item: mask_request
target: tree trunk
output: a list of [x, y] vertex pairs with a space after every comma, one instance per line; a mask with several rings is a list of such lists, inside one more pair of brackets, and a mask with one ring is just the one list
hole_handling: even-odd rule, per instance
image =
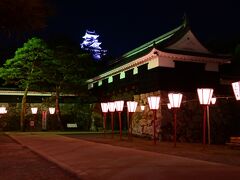
[[24, 92], [24, 94], [22, 98], [21, 110], [20, 125], [21, 131], [25, 131], [25, 121], [26, 107], [26, 101], [27, 95], [29, 88], [28, 86], [27, 86]]
[[57, 120], [59, 124], [60, 130], [63, 130], [63, 125], [61, 119], [60, 115], [61, 117], [60, 110], [59, 102], [60, 92], [60, 87], [58, 86], [56, 86], [56, 95], [55, 104], [56, 108], [55, 106], [56, 112]]

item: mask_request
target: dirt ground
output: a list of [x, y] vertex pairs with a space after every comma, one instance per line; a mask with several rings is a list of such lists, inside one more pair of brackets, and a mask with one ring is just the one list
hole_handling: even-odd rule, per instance
[[54, 180], [72, 180], [77, 179], [75, 176], [69, 173], [62, 169], [58, 166], [50, 162], [39, 156], [25, 147], [19, 144], [6, 135], [0, 133], [0, 179], [3, 180], [33, 180], [31, 179], [45, 180], [49, 179]]
[[213, 162], [217, 162], [230, 165], [240, 166], [240, 148], [232, 148], [226, 145], [207, 145], [203, 146], [202, 144], [186, 143], [179, 143], [178, 141], [175, 148], [173, 142], [159, 142], [158, 140], [156, 145], [154, 145], [153, 140], [136, 137], [128, 138], [126, 135], [122, 137], [122, 140], [120, 140], [119, 135], [114, 134], [114, 138], [111, 138], [111, 134], [104, 135], [102, 134], [76, 134], [72, 135], [65, 135], [73, 138], [78, 138], [99, 143], [110, 144], [116, 146], [128, 147], [131, 148], [160, 153], [185, 157]]
[[[184, 157], [212, 162], [216, 162], [224, 164], [236, 166], [240, 167], [240, 148], [236, 149], [232, 149], [228, 146], [224, 145], [206, 145], [205, 148], [202, 144], [184, 143], [180, 143], [178, 142], [175, 148], [173, 142], [159, 142], [158, 140], [156, 145], [154, 145], [153, 140], [136, 137], [129, 138], [124, 134], [121, 141], [119, 135], [115, 134], [113, 139], [109, 133], [105, 135], [100, 133], [98, 134], [91, 133], [71, 134], [65, 134], [62, 131], [61, 135], [73, 138], [75, 138], [98, 143], [109, 144], [113, 146], [118, 146], [160, 153], [179, 156]], [[46, 160], [30, 150], [24, 146], [19, 144], [6, 135], [0, 133], [0, 179], [14, 179], [22, 180], [39, 179], [41, 180], [46, 179], [50, 179], [69, 180], [78, 179], [74, 175], [61, 168], [55, 164]]]

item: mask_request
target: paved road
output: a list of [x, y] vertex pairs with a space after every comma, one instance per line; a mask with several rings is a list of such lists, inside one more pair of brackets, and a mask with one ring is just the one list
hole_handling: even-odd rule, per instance
[[52, 134], [53, 135], [41, 135], [37, 134], [33, 135], [15, 134], [11, 134], [12, 137], [29, 148], [48, 159], [58, 164], [64, 168], [76, 174], [79, 178], [89, 180], [95, 179], [114, 180], [126, 180], [130, 179], [163, 180], [211, 180], [218, 179], [216, 180], [240, 179], [240, 167], [198, 160], [151, 152], [103, 144], [85, 141], [85, 140], [71, 138]]
[[0, 133], [0, 180], [33, 180], [31, 179], [39, 180], [70, 180], [79, 179], [75, 176], [74, 176], [65, 170], [41, 157], [27, 148], [17, 143], [7, 136]]

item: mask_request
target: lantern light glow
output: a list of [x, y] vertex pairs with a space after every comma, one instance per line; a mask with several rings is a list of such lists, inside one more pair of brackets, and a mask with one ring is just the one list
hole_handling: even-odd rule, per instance
[[160, 97], [158, 96], [150, 96], [149, 98], [148, 96], [148, 101], [150, 109], [152, 109], [157, 110], [159, 107]]
[[0, 107], [0, 114], [4, 114], [7, 113], [6, 107]]
[[134, 101], [127, 101], [127, 104], [128, 112], [135, 112], [137, 107], [137, 105], [138, 103]]
[[172, 108], [179, 108], [181, 104], [182, 98], [182, 94], [180, 93], [169, 93], [168, 95], [171, 107]]
[[216, 97], [212, 97], [211, 100], [211, 104], [213, 104], [213, 106], [216, 102]]
[[31, 108], [32, 114], [37, 114], [38, 108], [37, 107], [33, 107]]
[[160, 98], [159, 96], [150, 96], [149, 98], [148, 96], [148, 101], [150, 109], [153, 110], [154, 117], [153, 122], [153, 136], [154, 144], [156, 144], [156, 129], [155, 125], [156, 117], [156, 112], [158, 108], [159, 110]]
[[123, 111], [124, 101], [115, 101], [115, 105], [116, 111], [120, 112]]
[[212, 97], [213, 93], [213, 89], [209, 88], [198, 88], [197, 90], [199, 101], [201, 105], [209, 105], [211, 102]]
[[205, 148], [206, 140], [206, 114], [208, 106], [210, 105], [213, 93], [213, 89], [209, 88], [198, 88], [197, 91], [200, 104], [203, 105], [204, 112], [203, 117], [203, 144]]
[[115, 106], [115, 102], [108, 102], [108, 107], [110, 112], [114, 112], [116, 107]]
[[236, 82], [232, 83], [232, 86], [236, 100], [240, 100], [240, 81], [238, 82]]
[[50, 114], [54, 114], [55, 112], [55, 108], [53, 107], [49, 107], [49, 112]]
[[103, 113], [107, 113], [108, 111], [108, 103], [101, 103], [101, 108]]
[[169, 102], [167, 105], [168, 109], [171, 109], [171, 104]]

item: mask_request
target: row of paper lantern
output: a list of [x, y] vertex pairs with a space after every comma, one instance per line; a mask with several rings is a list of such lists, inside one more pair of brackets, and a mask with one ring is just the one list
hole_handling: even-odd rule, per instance
[[[199, 101], [201, 105], [209, 105], [210, 103], [215, 104], [216, 100], [217, 99], [212, 97], [213, 93], [213, 89], [209, 88], [199, 88], [197, 90]], [[124, 101], [120, 100], [121, 101], [108, 102], [106, 103], [102, 102], [101, 104], [102, 112], [105, 113], [109, 111], [110, 112], [114, 112], [115, 110], [118, 112], [119, 112], [123, 111]], [[168, 108], [180, 108], [181, 103], [183, 94], [179, 93], [169, 93], [168, 96], [169, 99]], [[160, 98], [159, 96], [149, 96], [148, 99], [149, 108], [151, 109], [155, 109], [155, 110], [159, 108]], [[127, 101], [127, 104], [128, 112], [135, 112], [137, 107], [138, 102], [132, 101]], [[141, 106], [141, 110], [144, 110], [144, 106]]]
[[[37, 114], [38, 108], [37, 107], [33, 107], [31, 108], [32, 114]], [[50, 114], [54, 114], [55, 112], [55, 108], [53, 107], [49, 107], [49, 112]]]
[[[6, 107], [0, 107], [0, 114], [6, 114], [7, 112]], [[38, 108], [36, 107], [32, 107], [31, 110], [32, 114], [37, 114]], [[55, 112], [55, 108], [53, 107], [49, 107], [49, 112], [50, 114], [54, 114]]]

